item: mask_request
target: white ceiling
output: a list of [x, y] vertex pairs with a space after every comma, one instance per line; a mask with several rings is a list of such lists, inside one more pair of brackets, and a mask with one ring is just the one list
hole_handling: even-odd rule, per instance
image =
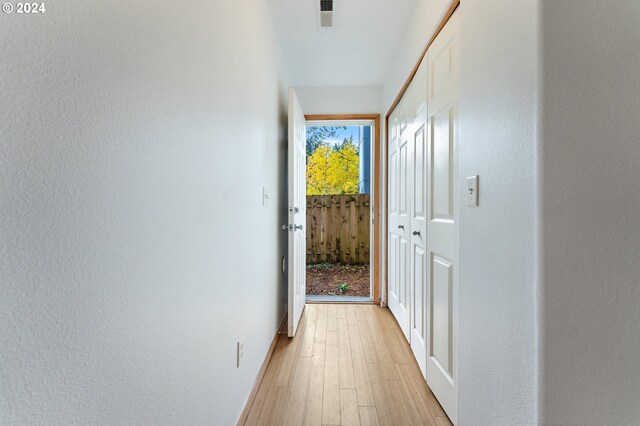
[[320, 29], [317, 23], [318, 6], [319, 0], [266, 0], [272, 12], [289, 67], [293, 86], [355, 86], [382, 85], [392, 60], [405, 32], [406, 26], [417, 0], [334, 0], [336, 28], [331, 29]]

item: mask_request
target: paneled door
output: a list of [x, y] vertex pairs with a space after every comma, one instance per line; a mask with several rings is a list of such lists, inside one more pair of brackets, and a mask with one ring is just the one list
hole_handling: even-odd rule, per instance
[[294, 89], [290, 87], [289, 92], [288, 117], [288, 200], [289, 204], [288, 245], [288, 337], [294, 337], [305, 305], [306, 293], [306, 236], [304, 226], [306, 222], [306, 124], [305, 117]]
[[409, 218], [410, 198], [410, 142], [409, 122], [406, 108], [408, 103], [406, 95], [397, 106], [398, 115], [395, 120], [396, 124], [394, 136], [389, 145], [390, 180], [389, 189], [390, 204], [389, 219], [389, 306], [406, 338], [410, 341], [410, 318], [409, 314], [410, 306], [409, 270], [410, 262], [410, 222]]
[[397, 309], [399, 297], [398, 294], [398, 233], [398, 200], [399, 196], [398, 185], [399, 180], [398, 173], [398, 163], [399, 159], [398, 150], [399, 122], [399, 108], [396, 108], [393, 114], [389, 117], [388, 124], [389, 127], [388, 132], [389, 137], [388, 148], [388, 237], [388, 298], [387, 302], [390, 310], [395, 313]]
[[426, 311], [427, 301], [426, 295], [427, 273], [427, 171], [427, 65], [425, 59], [420, 66], [412, 82], [413, 90], [413, 111], [415, 115], [409, 128], [410, 136], [411, 151], [410, 166], [411, 170], [410, 199], [410, 227], [411, 231], [410, 240], [410, 341], [411, 347], [422, 373], [426, 378], [426, 364], [427, 352], [426, 348], [427, 336]]
[[458, 127], [459, 69], [459, 14], [454, 14], [431, 46], [427, 54], [428, 76], [428, 123], [427, 127], [428, 143], [428, 169], [427, 212], [428, 216], [427, 255], [428, 266], [427, 275], [427, 383], [452, 421], [456, 423], [457, 409], [456, 389], [457, 385], [457, 307], [459, 266], [458, 221], [459, 196], [457, 153]]

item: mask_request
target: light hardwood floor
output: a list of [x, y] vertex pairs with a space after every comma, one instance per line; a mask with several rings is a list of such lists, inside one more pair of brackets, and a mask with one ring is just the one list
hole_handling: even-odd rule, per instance
[[292, 339], [281, 335], [244, 425], [341, 425], [345, 426], [362, 425], [452, 425], [426, 384], [412, 355], [410, 348], [390, 311], [374, 305], [352, 305], [312, 304], [306, 306], [297, 336]]

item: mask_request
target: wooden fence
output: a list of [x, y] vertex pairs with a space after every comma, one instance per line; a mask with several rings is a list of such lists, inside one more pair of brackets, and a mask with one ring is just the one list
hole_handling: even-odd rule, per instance
[[347, 195], [307, 196], [307, 217], [306, 236], [307, 264], [323, 263], [364, 264], [369, 263], [370, 249], [370, 194], [365, 194]]

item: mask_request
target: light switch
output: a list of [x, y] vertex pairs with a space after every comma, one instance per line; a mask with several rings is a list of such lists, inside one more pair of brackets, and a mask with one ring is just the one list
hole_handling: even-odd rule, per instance
[[478, 207], [478, 188], [479, 176], [477, 175], [475, 176], [467, 177], [466, 181], [467, 183], [467, 189], [466, 187], [467, 193], [466, 197], [467, 199], [467, 205], [473, 207]]
[[262, 201], [262, 205], [266, 207], [269, 203], [269, 195], [266, 188], [267, 187], [263, 187]]

